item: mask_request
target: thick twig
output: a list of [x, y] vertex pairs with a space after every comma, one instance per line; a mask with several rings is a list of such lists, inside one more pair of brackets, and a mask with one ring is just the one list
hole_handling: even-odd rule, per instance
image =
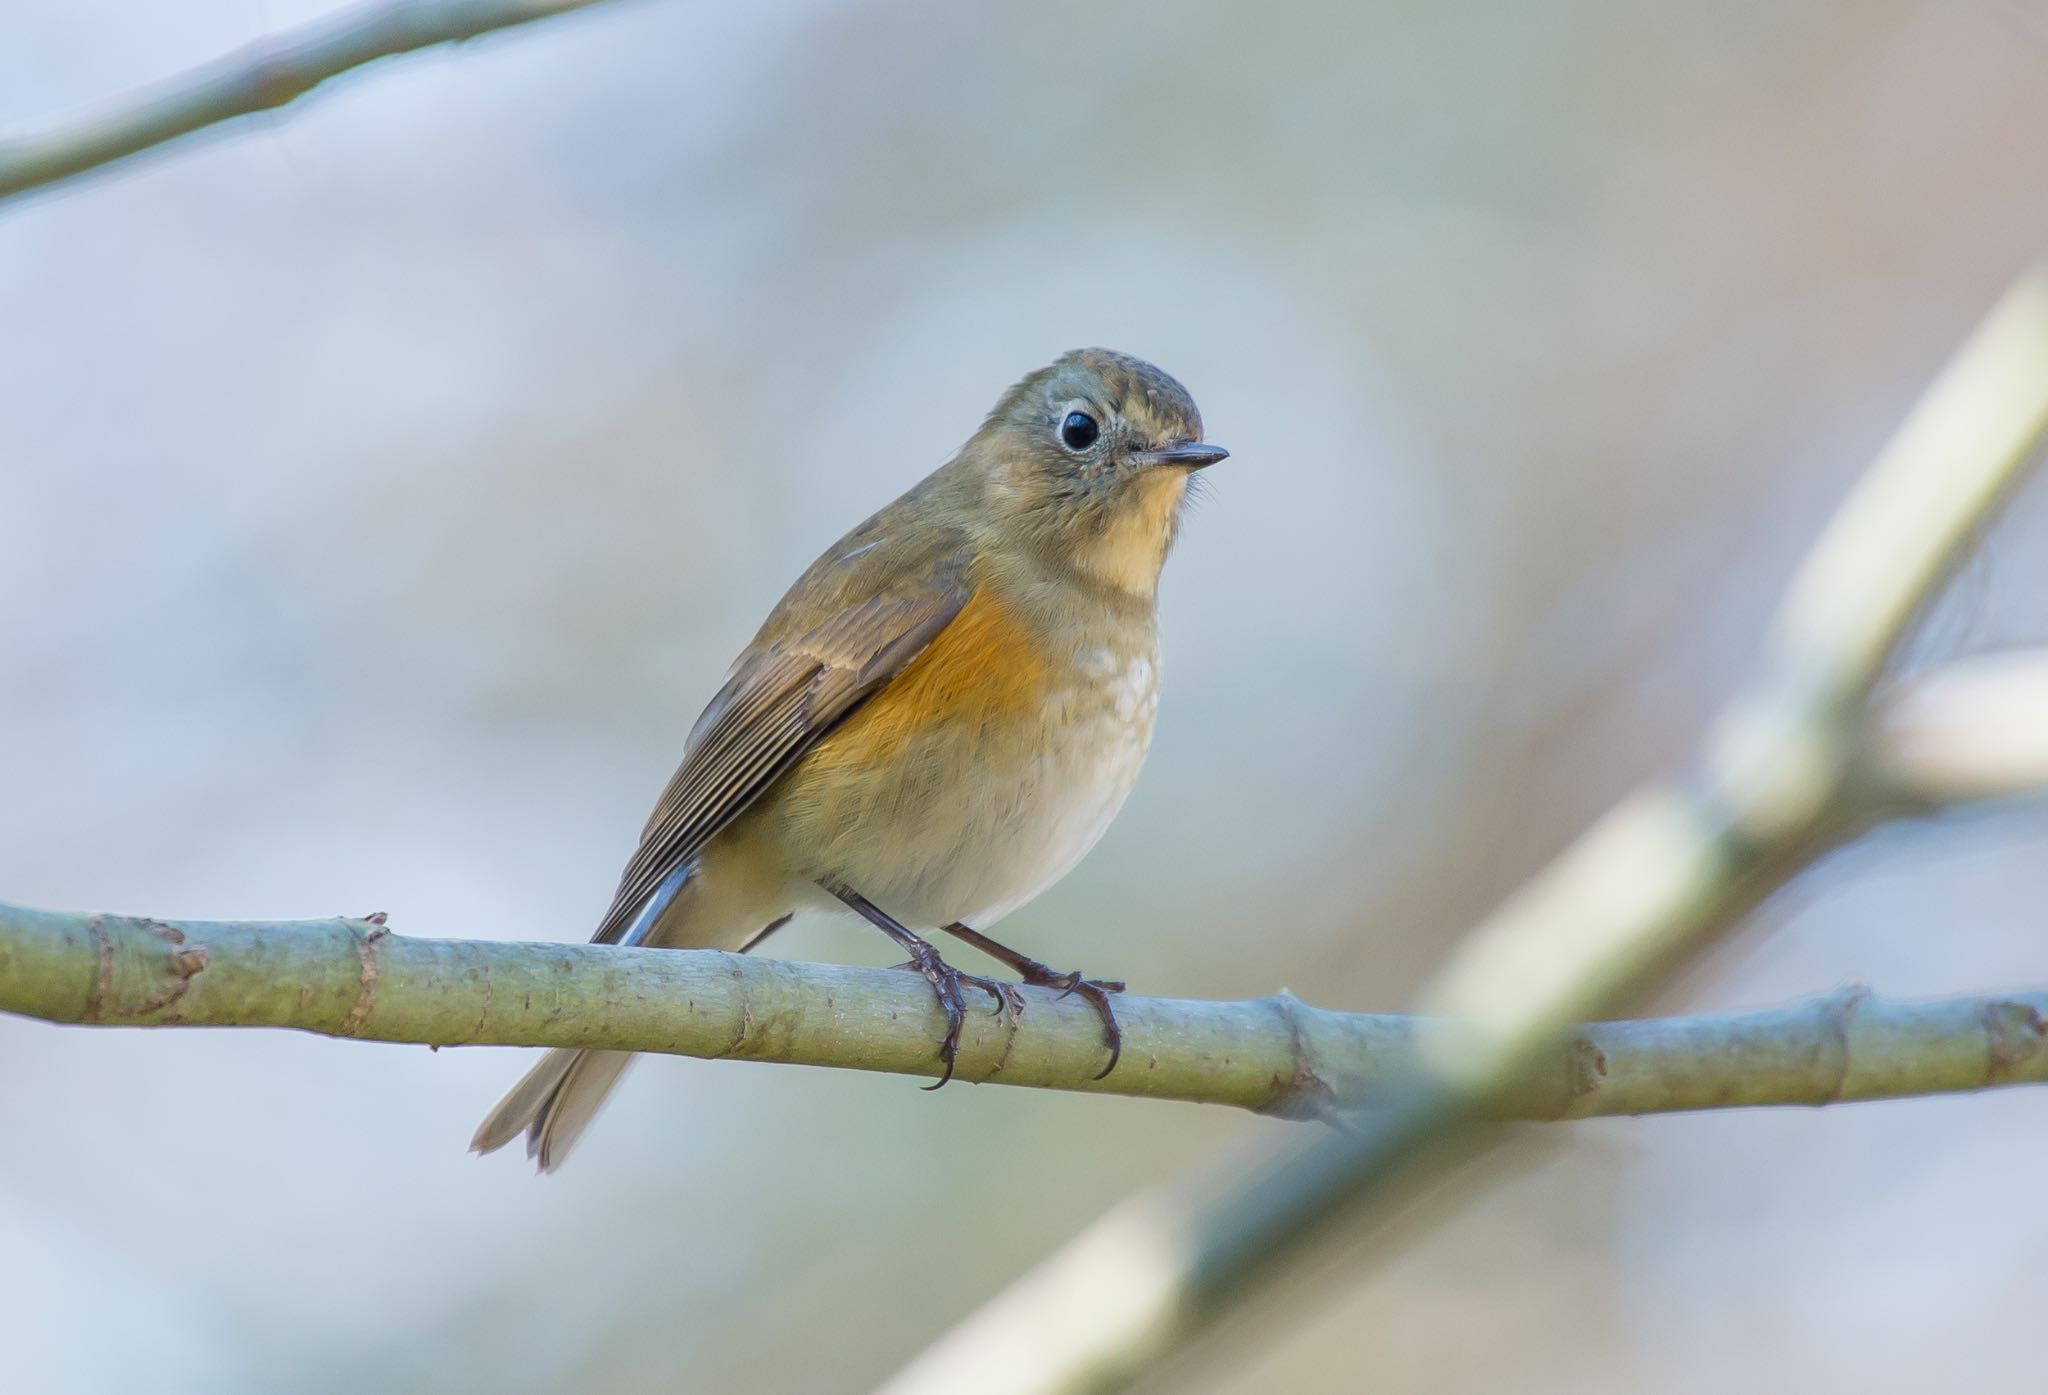
[[[1128, 1384], [1218, 1317], [1253, 1298], [1305, 1246], [1392, 1192], [1420, 1157], [1442, 1158], [1439, 1143], [1479, 1114], [1554, 1045], [1574, 1017], [1595, 1016], [1725, 929], [1820, 852], [1899, 806], [1902, 787], [1931, 765], [1890, 763], [1873, 746], [1869, 696], [1898, 640], [2024, 472], [2048, 424], [2048, 273], [2037, 271], [2016, 285], [1922, 399], [1817, 542], [1782, 604], [1760, 675], [1736, 698], [1684, 778], [1652, 785], [1623, 802], [1460, 943], [1421, 1001], [1459, 1026], [1427, 1036], [1428, 1078], [1351, 1134], [1321, 1139], [1250, 1183], [1225, 1184], [1203, 1203], [1169, 1208], [1136, 1201], [978, 1313], [889, 1384], [890, 1395], [921, 1395], [962, 1386], [1017, 1392], [1108, 1390]], [[1109, 1272], [1123, 1296], [1108, 1320], [1059, 1328], [1079, 1284], [1099, 1292]], [[1033, 1360], [990, 1386], [981, 1353], [1023, 1332], [1036, 1338]], [[1085, 1252], [1095, 1274], [1061, 1267]], [[1960, 789], [1986, 784], [1975, 762]]]
[[[266, 1026], [376, 1041], [610, 1048], [920, 1074], [935, 1072], [940, 1013], [922, 980], [890, 970], [793, 963], [719, 953], [406, 938], [371, 920], [203, 923], [0, 908], [0, 1009], [60, 1022], [121, 1026]], [[1573, 1030], [1492, 1106], [1499, 1118], [1554, 1119], [1762, 1105], [1810, 1105], [2048, 1082], [2048, 990], [1923, 1002], [1885, 1002], [1856, 987], [1765, 1011], [1583, 1025]], [[1101, 1022], [1086, 1004], [1027, 988], [1022, 1016], [981, 1015], [963, 1039], [957, 1079], [1231, 1105], [1298, 1118], [1361, 1108], [1414, 1084], [1427, 1025], [1410, 1016], [1333, 1013], [1285, 995], [1242, 1002], [1120, 999], [1126, 1061], [1100, 1081]]]
[[524, 24], [588, 6], [597, 0], [392, 0], [346, 11], [252, 45], [166, 81], [116, 109], [46, 133], [0, 140], [0, 200], [68, 179], [228, 120], [284, 107], [335, 76], [375, 61]]

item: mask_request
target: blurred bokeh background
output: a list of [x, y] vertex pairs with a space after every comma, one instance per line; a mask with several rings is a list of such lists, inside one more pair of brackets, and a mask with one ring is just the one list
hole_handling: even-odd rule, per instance
[[[1070, 346], [1107, 343], [1176, 372], [1234, 454], [1187, 528], [1164, 587], [1165, 700], [1147, 777], [1084, 868], [1005, 924], [1006, 939], [1159, 994], [1249, 996], [1287, 985], [1329, 1007], [1397, 1008], [1449, 939], [1632, 782], [1672, 761], [1739, 675], [1799, 550], [1944, 355], [2048, 233], [2048, 10], [2035, 4], [1019, 5], [633, 2], [361, 73], [297, 108], [0, 210], [0, 896], [32, 904], [222, 918], [386, 912], [411, 934], [583, 939], [701, 703], [781, 587], [833, 537], [945, 458], [1009, 381]], [[559, 1177], [462, 1146], [526, 1057], [243, 1033], [116, 1033], [0, 1020], [0, 1331], [11, 1388], [39, 1391], [859, 1391], [1127, 1192], [1279, 1125], [1201, 1109], [735, 1064], [647, 1061]], [[1175, 1388], [1578, 1392], [1961, 1388], [2036, 1374], [2048, 1095], [2011, 1093], [1916, 1103], [1576, 1125], [1399, 1251], [1329, 1273], [1322, 1302], [1271, 1313]], [[1892, 829], [1820, 866], [1659, 1002], [1669, 1008], [1765, 1003], [1861, 979], [1899, 996], [2048, 983], [2048, 830], [2019, 812]], [[307, 0], [27, 0], [3, 21], [0, 128], [89, 104], [327, 8]], [[1924, 659], [2048, 636], [2048, 489], [2024, 496], [1917, 644]], [[778, 955], [886, 963], [879, 936], [829, 921], [779, 935]]]

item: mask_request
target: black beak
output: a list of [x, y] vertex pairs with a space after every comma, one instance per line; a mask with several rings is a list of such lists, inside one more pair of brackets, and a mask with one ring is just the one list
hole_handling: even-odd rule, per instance
[[1147, 451], [1131, 452], [1127, 459], [1141, 468], [1161, 466], [1177, 466], [1191, 470], [1204, 468], [1228, 458], [1230, 453], [1222, 447], [1202, 442], [1193, 442]]

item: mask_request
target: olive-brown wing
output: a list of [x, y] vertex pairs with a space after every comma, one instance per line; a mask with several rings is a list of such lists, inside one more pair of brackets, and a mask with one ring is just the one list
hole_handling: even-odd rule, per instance
[[594, 940], [617, 943], [660, 887], [810, 749], [913, 661], [959, 613], [970, 595], [971, 548], [952, 535], [919, 545], [887, 539], [832, 580], [828, 589], [814, 567], [778, 608], [779, 617], [803, 608], [803, 590], [814, 585], [839, 606], [809, 626], [782, 624], [777, 638], [756, 640], [697, 723], [682, 763], [658, 802]]

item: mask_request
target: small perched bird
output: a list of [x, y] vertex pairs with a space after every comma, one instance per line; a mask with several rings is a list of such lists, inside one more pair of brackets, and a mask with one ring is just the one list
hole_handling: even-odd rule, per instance
[[[964, 1016], [963, 983], [1016, 1007], [1014, 989], [952, 968], [917, 930], [942, 929], [1006, 965], [1026, 982], [1083, 994], [1103, 1017], [1109, 1074], [1122, 1043], [1108, 995], [1124, 985], [1055, 971], [980, 932], [1066, 875], [1100, 838], [1133, 787], [1149, 743], [1158, 699], [1156, 592], [1193, 472], [1228, 456], [1203, 440], [1199, 413], [1184, 387], [1157, 367], [1120, 353], [1088, 348], [1071, 352], [1012, 386], [954, 458], [831, 547], [794, 584], [738, 659], [690, 734], [681, 765], [658, 802], [593, 940], [599, 943], [748, 951], [802, 909], [852, 910], [891, 937], [934, 988], [948, 1018], [938, 1087], [951, 1077]], [[627, 1052], [552, 1049], [478, 1127], [471, 1148], [489, 1153], [523, 1132], [542, 1172], [559, 1166], [631, 1059]]]

